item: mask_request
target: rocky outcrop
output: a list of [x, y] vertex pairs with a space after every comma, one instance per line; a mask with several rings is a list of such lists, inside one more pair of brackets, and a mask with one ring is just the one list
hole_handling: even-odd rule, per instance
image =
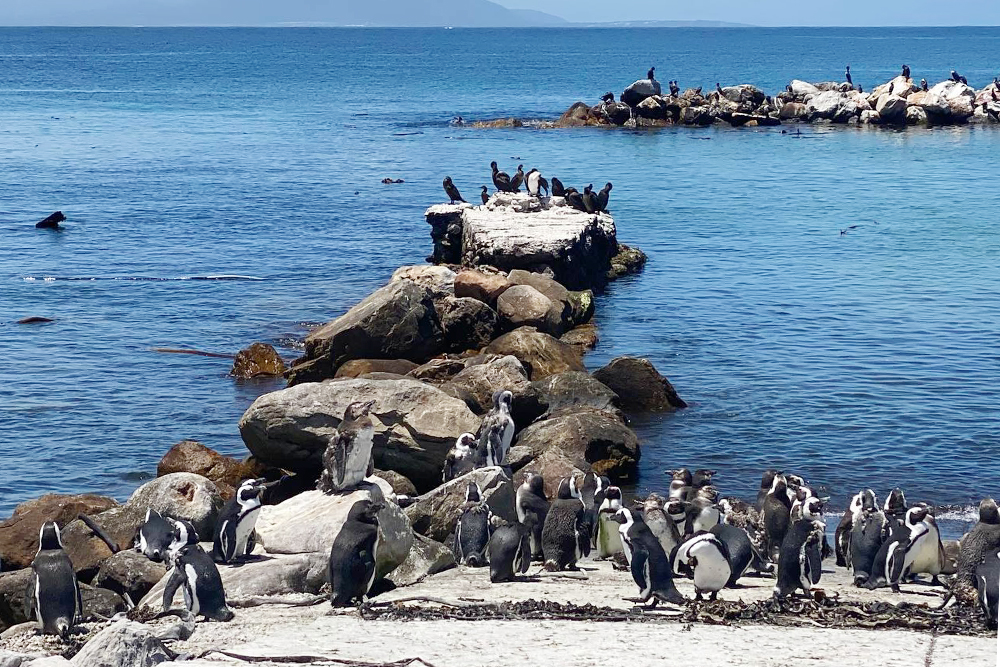
[[625, 89], [620, 97], [622, 103], [631, 106], [636, 106], [648, 97], [661, 94], [662, 90], [659, 82], [652, 79], [640, 79], [631, 84]]
[[248, 347], [238, 352], [235, 356], [231, 374], [236, 378], [248, 379], [260, 376], [281, 376], [286, 370], [284, 362], [273, 346], [265, 343], [253, 343]]
[[618, 357], [594, 374], [594, 378], [613, 390], [620, 399], [622, 408], [628, 411], [668, 411], [688, 406], [679, 396], [669, 380], [658, 373], [652, 363], [646, 359], [630, 357]]
[[455, 296], [454, 283], [457, 273], [445, 266], [425, 264], [426, 265], [413, 265], [400, 267], [392, 275], [390, 282], [401, 280], [406, 280], [414, 283], [429, 290], [435, 298], [450, 296]]
[[119, 505], [116, 500], [107, 497], [90, 494], [70, 495], [48, 494], [39, 498], [27, 501], [17, 506], [11, 517], [0, 524], [0, 555], [4, 571], [29, 567], [37, 552], [39, 531], [43, 523], [54, 520], [61, 528], [76, 519], [79, 514], [96, 514]]
[[608, 387], [587, 373], [576, 371], [570, 371], [553, 375], [532, 383], [542, 401], [547, 405], [549, 414], [582, 408], [591, 408], [608, 412], [621, 417], [619, 396]]
[[230, 498], [243, 480], [259, 477], [264, 471], [261, 467], [251, 462], [241, 461], [231, 457], [224, 456], [202, 444], [192, 440], [184, 440], [174, 445], [160, 461], [157, 466], [157, 476], [162, 477], [169, 474], [180, 472], [193, 473], [206, 478], [215, 483], [224, 499]]
[[510, 479], [500, 467], [491, 467], [478, 469], [450, 481], [419, 497], [416, 502], [404, 510], [415, 532], [438, 542], [445, 542], [454, 531], [462, 506], [465, 501], [465, 492], [470, 481], [476, 482], [483, 493], [482, 497], [495, 515], [512, 522], [516, 520], [514, 505], [514, 490]]
[[200, 536], [209, 536], [213, 533], [223, 502], [217, 486], [210, 480], [200, 475], [182, 472], [168, 474], [145, 483], [136, 490], [124, 505], [118, 521], [139, 526], [144, 519], [147, 509], [154, 509], [162, 515], [190, 522]]
[[570, 127], [596, 126], [602, 124], [602, 120], [599, 107], [592, 107], [583, 102], [576, 102], [555, 121], [555, 127], [565, 128]]
[[461, 399], [477, 414], [485, 414], [493, 407], [492, 398], [496, 391], [507, 390], [512, 391], [516, 397], [524, 394], [530, 387], [525, 366], [513, 355], [497, 356], [485, 355], [470, 359], [469, 365], [449, 381], [441, 386], [442, 391]]
[[640, 454], [640, 447], [636, 435], [616, 416], [607, 412], [591, 409], [580, 409], [565, 413], [532, 424], [523, 430], [517, 440], [517, 446], [529, 448], [537, 458], [552, 450], [558, 450], [570, 461], [586, 461], [597, 472], [618, 481], [626, 481], [634, 478]]
[[459, 434], [467, 431], [476, 432], [480, 422], [463, 401], [448, 395], [437, 388], [414, 379], [403, 378], [391, 380], [353, 379], [300, 385], [260, 396], [242, 416], [239, 427], [243, 440], [253, 455], [262, 462], [297, 472], [318, 474], [327, 443], [342, 419], [347, 406], [356, 401], [375, 401], [370, 413], [375, 424], [374, 455], [376, 467], [385, 470], [395, 470], [406, 476], [420, 489], [428, 489], [440, 482], [443, 460]]
[[436, 305], [439, 319], [446, 341], [447, 350], [453, 352], [463, 352], [469, 350], [477, 350], [488, 344], [495, 336], [500, 328], [500, 318], [497, 312], [487, 304], [475, 298], [450, 296], [437, 300]]
[[77, 667], [154, 667], [162, 663], [172, 661], [173, 655], [146, 625], [123, 619], [114, 622], [100, 631], [86, 643], [80, 651], [72, 659], [72, 664]]
[[884, 93], [878, 97], [875, 106], [875, 110], [879, 115], [882, 121], [890, 123], [905, 121], [907, 103], [905, 99], [894, 94]]
[[136, 551], [129, 549], [118, 552], [103, 562], [93, 582], [95, 586], [110, 590], [122, 596], [127, 595], [135, 602], [141, 599], [165, 576], [167, 569], [163, 564], [154, 562]]
[[581, 355], [578, 349], [553, 337], [528, 327], [522, 327], [499, 337], [483, 350], [487, 353], [502, 355], [511, 355], [518, 359], [525, 367], [531, 380], [540, 380], [552, 375], [569, 371], [585, 371]]
[[467, 297], [476, 299], [495, 309], [500, 295], [513, 284], [501, 273], [491, 273], [473, 269], [465, 269], [458, 273], [454, 281], [455, 297]]

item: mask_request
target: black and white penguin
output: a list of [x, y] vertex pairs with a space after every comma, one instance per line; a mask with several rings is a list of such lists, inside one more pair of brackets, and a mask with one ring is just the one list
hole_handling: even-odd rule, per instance
[[640, 590], [638, 598], [625, 598], [630, 601], [642, 604], [652, 601], [649, 607], [655, 607], [660, 601], [676, 604], [683, 604], [685, 600], [675, 586], [669, 559], [658, 540], [642, 520], [629, 508], [621, 508], [613, 517], [619, 525], [619, 532], [633, 578]]
[[845, 79], [847, 83], [853, 87], [853, 82], [850, 70], [850, 65], [847, 65], [846, 68], [845, 75]]
[[690, 492], [692, 484], [692, 476], [691, 471], [685, 468], [681, 468], [673, 471], [668, 493], [669, 500], [677, 500], [686, 501]]
[[879, 509], [874, 491], [867, 489], [862, 492], [862, 500], [860, 510], [854, 513], [852, 521], [850, 561], [853, 569], [855, 585], [860, 587], [865, 585], [872, 576], [877, 556], [883, 542], [886, 537], [887, 523], [884, 513]]
[[710, 593], [710, 600], [716, 600], [719, 591], [728, 584], [732, 575], [732, 568], [728, 551], [725, 544], [713, 533], [701, 533], [690, 538], [677, 547], [671, 557], [673, 564], [673, 573], [679, 573], [682, 565], [689, 567], [693, 573], [693, 581], [697, 600], [701, 600], [703, 593]]
[[738, 580], [746, 573], [754, 559], [754, 551], [748, 534], [744, 529], [736, 526], [720, 523], [709, 530], [725, 545], [730, 558], [731, 574], [726, 586], [732, 588], [738, 586]]
[[925, 92], [927, 92], [929, 88], [928, 89], [928, 84], [926, 79], [921, 79], [920, 86], [921, 90]]
[[494, 529], [490, 537], [488, 548], [488, 557], [490, 569], [490, 582], [497, 583], [513, 581], [517, 574], [525, 574], [529, 567], [531, 560], [530, 538], [534, 516], [528, 517], [528, 523], [512, 525], [505, 523]]
[[713, 486], [705, 486], [697, 489], [696, 494], [689, 502], [686, 509], [686, 518], [684, 536], [693, 535], [699, 532], [707, 532], [721, 521], [721, 509], [716, 503], [718, 494]]
[[607, 207], [609, 202], [610, 193], [613, 187], [612, 183], [607, 182], [603, 188], [597, 193], [598, 211], [603, 212], [607, 211]]
[[776, 470], [770, 469], [763, 473], [760, 487], [757, 496], [755, 505], [758, 511], [762, 511], [764, 500], [770, 491], [773, 485], [774, 479], [779, 473]]
[[835, 531], [835, 544], [836, 566], [851, 568], [850, 557], [850, 540], [854, 514], [861, 511], [864, 492], [861, 492], [852, 497], [848, 508], [844, 513]]
[[821, 575], [821, 545], [825, 527], [822, 522], [800, 519], [792, 525], [782, 543], [778, 556], [777, 579], [773, 592], [774, 597], [783, 598], [794, 593], [800, 587], [808, 597], [814, 585], [819, 583]]
[[379, 524], [377, 514], [383, 507], [383, 503], [366, 499], [357, 503], [352, 507], [344, 524], [334, 541], [331, 550], [328, 567], [328, 571], [331, 588], [331, 604], [335, 607], [350, 606], [354, 600], [365, 602], [375, 580], [377, 551], [379, 542]]
[[221, 621], [228, 621], [233, 619], [235, 615], [227, 605], [224, 587], [219, 571], [213, 559], [198, 543], [198, 537], [190, 523], [172, 520], [174, 526], [173, 537], [168, 560], [171, 567], [163, 594], [162, 603], [164, 612], [169, 610], [178, 587], [182, 590], [186, 608], [195, 616], [203, 616], [209, 619]]
[[971, 586], [976, 586], [975, 571], [979, 564], [994, 550], [1000, 547], [1000, 511], [995, 501], [991, 497], [981, 501], [979, 508], [979, 521], [960, 541], [961, 545], [957, 563], [956, 581]]
[[596, 503], [596, 495], [601, 489], [601, 478], [596, 475], [592, 472], [588, 472], [584, 477], [583, 483], [579, 490], [579, 496], [584, 506], [586, 514], [586, 520], [592, 539], [596, 536], [597, 525], [598, 521], [597, 513], [598, 507]]
[[161, 515], [155, 510], [149, 508], [146, 512], [143, 523], [138, 530], [135, 541], [135, 549], [154, 562], [161, 562], [165, 559], [167, 551], [172, 543], [174, 526], [172, 522]]
[[647, 79], [651, 81], [655, 80], [654, 73], [655, 75], [655, 66], [651, 67], [650, 67], [647, 73]]
[[542, 546], [546, 569], [550, 571], [569, 569], [576, 569], [576, 562], [589, 554], [591, 541], [586, 519], [585, 509], [580, 499], [574, 496], [575, 484], [569, 477], [560, 481], [556, 499], [552, 502], [546, 517], [542, 533]]
[[668, 501], [664, 508], [667, 515], [674, 524], [679, 538], [684, 537], [686, 528], [687, 518], [687, 502], [674, 499]]
[[593, 185], [591, 184], [585, 186], [582, 198], [585, 212], [590, 213], [595, 213], [598, 208], [598, 203], [596, 194], [593, 191]]
[[505, 389], [493, 393], [493, 407], [483, 419], [477, 436], [480, 450], [485, 453], [487, 466], [500, 466], [505, 464], [507, 455], [512, 443], [515, 429], [511, 413], [513, 394]]
[[941, 585], [938, 577], [944, 568], [945, 556], [937, 525], [926, 506], [917, 506], [907, 510], [903, 524], [910, 530], [908, 536], [902, 541], [891, 541], [885, 563], [885, 578], [894, 591], [899, 592], [899, 583], [909, 576], [923, 573], [932, 574], [932, 584]]
[[250, 555], [256, 543], [255, 525], [262, 506], [261, 494], [267, 487], [264, 479], [249, 479], [243, 481], [233, 497], [224, 505], [217, 522], [213, 539], [212, 558], [219, 563], [230, 563], [244, 558]]
[[553, 196], [565, 196], [566, 190], [561, 181], [557, 178], [553, 177], [551, 181], [552, 190], [551, 191]]
[[461, 565], [466, 565], [472, 567], [480, 567], [487, 564], [486, 551], [490, 541], [492, 513], [487, 505], [482, 499], [482, 493], [476, 482], [468, 482], [463, 509], [456, 525], [454, 543], [456, 561]]
[[788, 495], [786, 481], [783, 475], [778, 474], [774, 477], [772, 485], [763, 503], [762, 512], [766, 554], [770, 559], [775, 560], [790, 525], [790, 519], [791, 501]]
[[525, 175], [522, 164], [519, 164], [515, 173], [511, 179], [511, 191], [516, 193], [519, 192], [520, 186], [524, 183]]
[[443, 187], [445, 192], [449, 198], [452, 205], [458, 202], [466, 203], [465, 202], [450, 176], [446, 176], [443, 181]]
[[494, 185], [499, 192], [512, 192], [510, 176], [506, 172], [499, 171], [498, 166], [496, 161], [491, 162], [492, 178]]
[[1000, 562], [1000, 549], [993, 551], [987, 555], [983, 562], [978, 565], [975, 572], [979, 605], [984, 613], [987, 627], [992, 630], [996, 630], [998, 626], [998, 609], [1000, 609]]
[[883, 507], [883, 511], [889, 524], [890, 533], [897, 525], [901, 525], [905, 523], [908, 507], [904, 493], [899, 487], [893, 489], [887, 497]]
[[571, 187], [565, 191], [564, 196], [567, 205], [581, 212], [586, 212], [583, 196], [574, 188]]
[[485, 465], [485, 455], [480, 452], [477, 437], [470, 433], [463, 433], [458, 438], [446, 456], [442, 476], [445, 483]]
[[488, 191], [488, 186], [481, 186], [481, 196], [482, 204], [485, 205], [487, 204], [490, 198]]
[[529, 536], [530, 552], [532, 560], [544, 560], [542, 546], [542, 532], [550, 506], [544, 491], [544, 480], [542, 476], [534, 473], [528, 473], [524, 481], [518, 488], [515, 499], [515, 507], [518, 519], [521, 524], [526, 526], [530, 524], [531, 528]]
[[673, 517], [667, 514], [666, 507], [667, 501], [656, 493], [649, 495], [643, 504], [643, 520], [659, 541], [665, 553], [669, 555], [681, 540], [681, 535], [678, 526]]
[[337, 427], [336, 432], [330, 439], [323, 454], [323, 468], [317, 487], [320, 491], [329, 494], [356, 488], [364, 478], [373, 472], [373, 449], [374, 425], [369, 413], [376, 401], [358, 401], [347, 406], [344, 418]]
[[910, 69], [908, 65], [904, 64], [902, 66], [902, 75], [905, 79], [909, 79], [910, 77]]
[[72, 562], [62, 545], [60, 531], [55, 522], [47, 521], [41, 527], [39, 533], [39, 548], [31, 564], [32, 574], [26, 593], [26, 612], [29, 619], [34, 616], [42, 633], [59, 635], [63, 640], [68, 637], [73, 626], [83, 609], [81, 593]]
[[597, 533], [596, 540], [597, 558], [601, 559], [608, 558], [624, 551], [619, 530], [620, 525], [615, 517], [622, 506], [622, 494], [620, 488], [616, 486], [611, 486], [604, 492], [604, 497], [598, 510], [597, 521]]

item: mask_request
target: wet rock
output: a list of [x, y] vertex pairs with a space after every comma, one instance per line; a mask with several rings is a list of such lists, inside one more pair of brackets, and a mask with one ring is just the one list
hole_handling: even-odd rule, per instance
[[631, 84], [625, 89], [620, 97], [621, 102], [630, 106], [636, 106], [645, 99], [654, 95], [661, 95], [662, 90], [659, 82], [652, 79], [640, 79]]
[[528, 386], [527, 371], [521, 362], [512, 355], [503, 356], [486, 356], [483, 363], [475, 363], [456, 375], [452, 380], [442, 386], [442, 390], [456, 397], [460, 396], [476, 414], [484, 414], [492, 408], [492, 398], [495, 392], [508, 389], [517, 395], [524, 393]]
[[157, 466], [157, 476], [162, 477], [169, 474], [180, 472], [192, 473], [207, 478], [216, 484], [224, 500], [232, 497], [243, 480], [258, 477], [264, 473], [262, 467], [248, 461], [241, 461], [231, 457], [224, 456], [202, 444], [193, 440], [184, 440], [174, 445], [160, 461]]
[[555, 126], [560, 128], [573, 127], [594, 126], [602, 124], [602, 120], [599, 114], [595, 113], [595, 109], [583, 102], [576, 102], [565, 111], [555, 123]]
[[577, 349], [550, 336], [528, 327], [522, 327], [497, 338], [483, 352], [502, 355], [512, 355], [522, 362], [528, 372], [529, 379], [539, 380], [554, 374], [570, 371], [585, 371], [581, 356]]
[[124, 550], [115, 554], [103, 562], [93, 582], [95, 586], [112, 591], [121, 596], [127, 595], [134, 601], [140, 600], [151, 590], [153, 586], [163, 578], [167, 570], [163, 564], [154, 562], [134, 550]]
[[29, 567], [38, 549], [38, 539], [40, 527], [47, 521], [54, 521], [62, 528], [82, 514], [92, 515], [119, 505], [113, 498], [90, 494], [69, 495], [57, 494], [48, 494], [39, 498], [27, 501], [17, 506], [10, 518], [0, 523], [0, 556], [4, 570], [14, 570]]
[[523, 326], [529, 326], [551, 335], [560, 336], [564, 328], [563, 314], [564, 308], [562, 303], [555, 303], [532, 286], [519, 284], [509, 288], [498, 298], [498, 312], [506, 329], [511, 330]]
[[495, 336], [500, 326], [500, 319], [496, 311], [480, 300], [468, 297], [446, 297], [436, 302], [437, 311], [447, 345], [448, 351], [461, 352], [468, 350], [477, 350], [488, 344]]
[[374, 373], [386, 373], [398, 375], [405, 375], [417, 367], [416, 363], [403, 359], [355, 359], [346, 362], [338, 368], [335, 377], [342, 379], [356, 378]]
[[483, 493], [483, 498], [493, 513], [508, 521], [515, 522], [514, 491], [510, 479], [500, 467], [490, 467], [478, 469], [450, 481], [419, 497], [414, 504], [406, 508], [405, 512], [413, 528], [414, 532], [439, 542], [445, 542], [453, 532], [465, 500], [465, 492], [470, 481], [476, 481]]
[[560, 481], [564, 478], [575, 476], [582, 477], [593, 468], [583, 459], [570, 457], [560, 449], [550, 449], [521, 466], [514, 476], [514, 486], [515, 490], [523, 483], [529, 473], [539, 474], [543, 477], [545, 492], [549, 498], [555, 498]]
[[640, 249], [628, 246], [624, 244], [618, 244], [618, 251], [612, 259], [610, 267], [607, 274], [607, 280], [613, 280], [628, 275], [636, 274], [640, 272], [644, 266], [647, 260], [646, 254]]
[[594, 378], [611, 388], [621, 399], [622, 408], [628, 411], [652, 411], [673, 410], [687, 406], [667, 379], [658, 373], [652, 363], [646, 359], [630, 357], [620, 357], [613, 360], [603, 368], [594, 373]]
[[454, 283], [456, 297], [467, 297], [476, 299], [494, 308], [496, 307], [498, 297], [513, 284], [503, 274], [489, 273], [477, 270], [462, 270], [456, 277]]
[[477, 121], [471, 124], [473, 128], [480, 129], [504, 129], [519, 128], [523, 127], [523, 121], [517, 118], [511, 117], [484, 121]]
[[708, 106], [689, 106], [683, 110], [680, 121], [685, 125], [704, 126], [711, 125], [715, 120]]
[[444, 458], [458, 436], [467, 431], [476, 432], [481, 420], [472, 413], [465, 403], [428, 384], [409, 378], [392, 380], [353, 379], [300, 385], [259, 397], [242, 417], [239, 426], [244, 442], [257, 459], [267, 464], [306, 474], [317, 474], [322, 465], [322, 454], [348, 406], [355, 401], [376, 401], [371, 411], [375, 427], [374, 442], [375, 466], [384, 470], [396, 470], [410, 479], [420, 489], [429, 489], [440, 482]]
[[432, 290], [407, 280], [397, 280], [375, 291], [343, 315], [309, 334], [305, 339], [306, 354], [290, 371], [289, 384], [332, 378], [339, 366], [352, 359], [376, 358], [393, 359], [406, 359], [416, 362], [422, 362], [444, 351], [445, 341], [434, 305]]
[[412, 497], [417, 495], [417, 489], [409, 479], [395, 471], [375, 470], [373, 474], [388, 483], [392, 490], [396, 495], [403, 495]]
[[861, 112], [860, 121], [861, 123], [867, 125], [877, 125], [881, 123], [881, 118], [877, 111], [871, 110], [866, 110]]
[[75, 667], [152, 667], [172, 660], [172, 654], [146, 625], [122, 619], [113, 623], [99, 632], [87, 642], [71, 661]]
[[844, 100], [843, 95], [836, 91], [829, 91], [816, 94], [809, 98], [807, 102], [807, 112], [809, 120], [824, 119], [832, 120], [836, 114], [838, 109]]
[[455, 567], [456, 563], [453, 551], [442, 544], [421, 535], [415, 535], [414, 543], [406, 560], [387, 577], [396, 587], [406, 586], [418, 583], [428, 577], [438, 573]]
[[608, 412], [624, 419], [620, 411], [620, 401], [617, 394], [608, 387], [585, 372], [573, 371], [554, 375], [531, 384], [538, 390], [542, 399], [547, 405], [550, 413], [579, 408], [591, 408]]
[[332, 544], [342, 528], [352, 507], [362, 500], [385, 500], [383, 509], [378, 513], [380, 546], [377, 556], [377, 572], [383, 576], [397, 567], [405, 560], [412, 544], [412, 535], [407, 518], [393, 499], [394, 495], [388, 483], [376, 477], [370, 477], [356, 490], [346, 494], [326, 495], [319, 491], [307, 491], [277, 505], [263, 507], [256, 526], [258, 537], [269, 554], [293, 554], [316, 553], [329, 555]]
[[428, 289], [435, 298], [455, 295], [454, 282], [457, 273], [445, 266], [432, 265], [413, 265], [400, 267], [392, 275], [390, 281], [407, 280]]
[[881, 119], [886, 122], [900, 122], [905, 119], [907, 104], [905, 99], [896, 95], [885, 93], [878, 98], [874, 108], [879, 114]]
[[244, 379], [248, 379], [260, 376], [281, 376], [286, 370], [284, 362], [274, 347], [265, 343], [254, 343], [236, 354], [231, 372], [232, 376]]
[[576, 327], [561, 336], [560, 341], [574, 347], [582, 355], [587, 351], [595, 348], [599, 340], [598, 330], [596, 325], [592, 323], [588, 323]]

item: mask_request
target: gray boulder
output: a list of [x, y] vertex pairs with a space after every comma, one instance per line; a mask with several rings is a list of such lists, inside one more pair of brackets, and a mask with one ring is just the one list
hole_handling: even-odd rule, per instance
[[497, 338], [484, 349], [485, 353], [514, 356], [528, 369], [529, 379], [540, 380], [554, 374], [570, 371], [585, 371], [580, 350], [553, 337], [529, 327], [522, 327]]
[[549, 414], [583, 407], [606, 411], [622, 418], [619, 397], [614, 391], [587, 373], [576, 371], [554, 374], [531, 384], [537, 390], [541, 399], [547, 405]]
[[907, 106], [906, 99], [894, 94], [885, 93], [879, 96], [875, 105], [875, 109], [879, 114], [882, 120], [888, 122], [899, 122], [904, 120]]
[[601, 114], [609, 123], [619, 126], [625, 125], [632, 117], [632, 110], [629, 105], [621, 101], [604, 103], [598, 106]]
[[456, 566], [456, 562], [453, 551], [442, 544], [421, 535], [415, 535], [414, 543], [406, 560], [387, 577], [397, 588], [418, 583], [428, 577]]
[[25, 592], [32, 577], [32, 569], [22, 569], [13, 571], [0, 573], [0, 631], [27, 621], [24, 608]]
[[152, 667], [172, 660], [172, 655], [158, 638], [143, 624], [122, 619], [113, 623], [99, 632], [85, 644], [81, 650], [72, 658], [71, 663], [77, 667]]
[[500, 356], [486, 355], [475, 359], [482, 361], [470, 365], [441, 387], [442, 391], [463, 399], [475, 413], [484, 414], [492, 408], [492, 398], [495, 392], [507, 389], [517, 396], [523, 394], [529, 387], [526, 369], [516, 357], [510, 355]]
[[418, 498], [414, 504], [406, 508], [405, 512], [415, 532], [438, 542], [445, 542], [453, 532], [465, 500], [465, 492], [470, 481], [476, 481], [483, 493], [483, 498], [493, 513], [508, 521], [516, 521], [514, 505], [514, 490], [510, 479], [500, 467], [491, 467], [478, 469], [450, 481]]
[[134, 550], [123, 550], [114, 555], [103, 562], [93, 582], [95, 586], [113, 591], [119, 595], [128, 595], [134, 601], [141, 600], [166, 573], [166, 568], [163, 564], [154, 562]]
[[200, 536], [211, 536], [223, 503], [221, 494], [216, 484], [203, 476], [191, 473], [178, 472], [165, 475], [152, 480], [139, 487], [123, 506], [121, 515], [118, 520], [138, 527], [144, 519], [147, 509], [153, 509], [163, 515], [188, 521], [192, 524]]
[[687, 407], [686, 403], [680, 398], [668, 379], [659, 374], [651, 362], [646, 359], [630, 357], [618, 357], [601, 369], [594, 373], [594, 378], [608, 387], [620, 397], [622, 408], [628, 411], [666, 411]]
[[406, 476], [420, 489], [428, 489], [440, 482], [444, 458], [459, 435], [467, 431], [476, 432], [481, 420], [472, 413], [465, 403], [428, 384], [412, 379], [375, 380], [361, 378], [299, 385], [259, 397], [244, 414], [238, 427], [250, 452], [262, 462], [297, 472], [317, 474], [322, 468], [322, 455], [330, 438], [341, 421], [347, 406], [356, 401], [376, 401], [371, 411], [375, 427], [374, 442], [375, 466], [384, 470], [395, 470]]
[[662, 90], [659, 82], [652, 79], [640, 79], [631, 84], [625, 89], [620, 97], [621, 101], [630, 106], [636, 106], [645, 99], [654, 95], [661, 95]]
[[[529, 473], [541, 475], [544, 481], [545, 494], [550, 498], [555, 498], [561, 479], [573, 476], [581, 477], [592, 470], [591, 466], [585, 460], [569, 456], [560, 449], [550, 449], [520, 466], [514, 476], [514, 486], [515, 490], [522, 485]], [[531, 451], [530, 448], [523, 448], [527, 451]], [[513, 451], [520, 448], [516, 447], [510, 451]]]
[[473, 298], [495, 308], [498, 297], [513, 284], [502, 274], [485, 272], [473, 269], [467, 269], [458, 273], [454, 282], [455, 296]]
[[83, 617], [95, 616], [109, 618], [118, 612], [125, 611], [127, 607], [123, 598], [114, 591], [85, 584], [80, 584], [83, 607]]
[[500, 322], [498, 314], [490, 306], [475, 298], [450, 296], [439, 299], [435, 304], [448, 351], [459, 352], [481, 349], [493, 339], [499, 330]]
[[544, 274], [515, 269], [508, 276], [509, 280], [516, 285], [529, 285], [547, 297], [555, 304], [561, 306], [560, 316], [566, 329], [589, 322], [594, 312], [594, 302], [592, 290], [571, 291], [554, 279]]
[[533, 327], [545, 333], [558, 337], [563, 333], [565, 325], [563, 315], [565, 308], [561, 302], [554, 302], [532, 286], [519, 284], [511, 287], [498, 298], [498, 312], [507, 331], [523, 326]]
[[454, 282], [457, 274], [446, 266], [424, 264], [426, 265], [413, 265], [400, 267], [393, 274], [390, 281], [407, 280], [428, 289], [435, 298], [455, 295]]

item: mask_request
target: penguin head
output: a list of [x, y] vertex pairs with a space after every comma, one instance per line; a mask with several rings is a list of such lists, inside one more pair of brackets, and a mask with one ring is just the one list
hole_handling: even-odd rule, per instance
[[481, 501], [482, 497], [482, 491], [476, 482], [472, 481], [468, 483], [465, 494], [465, 502], [477, 503]]
[[498, 410], [504, 409], [508, 412], [511, 410], [513, 395], [511, 391], [507, 390], [500, 390], [495, 393], [493, 397], [494, 408]]
[[697, 469], [692, 477], [691, 484], [696, 487], [710, 486], [713, 476], [718, 471], [705, 469]]
[[[658, 493], [650, 493], [643, 502], [644, 508], [647, 511], [654, 509], [663, 509], [666, 503], [666, 499]], [[618, 492], [620, 496], [620, 490]]]
[[622, 494], [620, 488], [615, 486], [611, 486], [606, 491], [604, 500], [598, 512], [616, 514], [622, 507]]
[[664, 509], [672, 517], [683, 517], [686, 513], [686, 502], [676, 499], [668, 502]]
[[866, 489], [861, 492], [861, 507], [862, 511], [873, 511], [877, 509], [878, 504], [876, 495], [872, 489]]
[[523, 484], [526, 489], [532, 493], [542, 498], [545, 498], [544, 483], [544, 479], [542, 475], [535, 473], [528, 473]]
[[384, 503], [380, 501], [368, 499], [363, 499], [355, 504], [348, 513], [347, 521], [357, 521], [363, 523], [373, 524], [378, 525], [377, 515], [384, 507]]
[[614, 521], [624, 526], [629, 526], [634, 522], [635, 518], [632, 510], [626, 507], [621, 507], [612, 517]]
[[173, 551], [184, 546], [199, 544], [199, 537], [197, 531], [190, 522], [182, 520], [170, 519], [174, 527], [172, 532], [173, 540], [170, 550]]
[[576, 477], [575, 475], [571, 475], [568, 479], [569, 479], [569, 490], [571, 498], [581, 499], [582, 495], [578, 487]]
[[237, 502], [242, 505], [251, 502], [260, 496], [264, 488], [265, 479], [246, 479], [241, 484], [236, 493]]
[[344, 421], [349, 421], [351, 422], [359, 420], [369, 415], [370, 411], [376, 402], [372, 400], [370, 401], [360, 401], [352, 403], [346, 408]]
[[774, 478], [771, 487], [770, 493], [773, 495], [787, 495], [787, 482], [785, 477], [778, 473]]
[[921, 503], [907, 510], [905, 516], [905, 524], [911, 528], [926, 519], [929, 513], [929, 508]]
[[64, 548], [61, 542], [61, 534], [57, 524], [52, 521], [47, 521], [40, 527], [39, 536], [39, 550], [55, 550]]
[[904, 493], [899, 487], [892, 489], [885, 502], [883, 508], [886, 513], [895, 515], [905, 513], [907, 506]]
[[773, 469], [769, 469], [764, 472], [762, 476], [760, 488], [763, 490], [770, 490], [774, 480], [778, 473], [779, 472]]
[[802, 504], [802, 517], [810, 520], [817, 521], [822, 519], [824, 504], [819, 498], [813, 496], [804, 500]]
[[571, 478], [563, 478], [560, 482], [557, 491], [557, 499], [566, 500], [574, 498], [573, 491], [575, 488], [575, 480]]
[[710, 485], [698, 488], [696, 495], [696, 497], [713, 503], [719, 498], [719, 493], [715, 487]]
[[455, 445], [455, 449], [459, 451], [460, 453], [465, 454], [477, 447], [477, 441], [474, 434], [466, 432], [460, 435], [456, 441]]
[[987, 498], [980, 503], [979, 512], [979, 522], [986, 524], [996, 525], [1000, 524], [1000, 511], [995, 500], [991, 498]]
[[672, 480], [682, 482], [686, 485], [691, 485], [692, 481], [692, 476], [691, 471], [685, 468], [683, 468], [672, 471]]

